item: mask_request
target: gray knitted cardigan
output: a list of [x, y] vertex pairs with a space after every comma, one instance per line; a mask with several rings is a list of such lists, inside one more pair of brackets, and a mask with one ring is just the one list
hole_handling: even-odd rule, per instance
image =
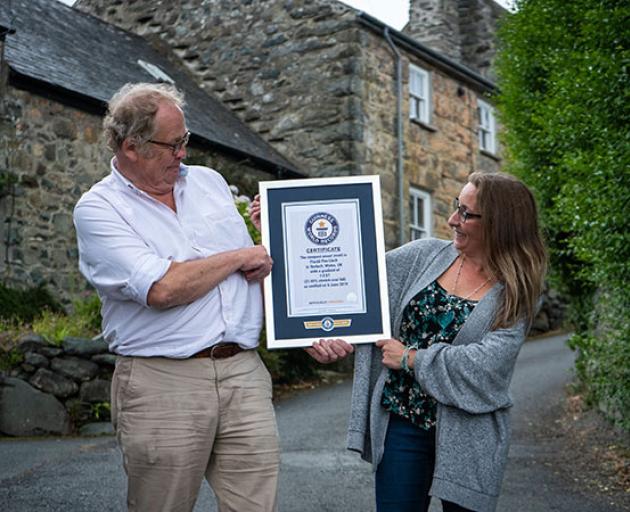
[[[415, 361], [415, 378], [426, 392], [437, 400], [436, 462], [430, 494], [479, 512], [495, 511], [506, 464], [510, 438], [509, 411], [512, 404], [508, 390], [517, 356], [525, 337], [526, 322], [522, 321], [509, 328], [491, 330], [503, 286], [497, 283], [477, 304], [451, 345], [439, 343], [418, 351]], [[389, 415], [380, 404], [387, 369], [381, 364], [381, 351], [371, 344], [356, 346], [354, 379], [347, 448], [361, 453], [363, 459], [373, 463], [374, 471], [382, 458]], [[388, 287], [393, 338], [398, 338], [403, 309], [416, 294], [436, 279], [453, 263], [458, 253], [451, 242], [432, 239], [409, 243], [387, 254]]]

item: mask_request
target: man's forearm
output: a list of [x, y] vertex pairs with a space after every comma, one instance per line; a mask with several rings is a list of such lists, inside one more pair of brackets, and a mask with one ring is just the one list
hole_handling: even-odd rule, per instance
[[172, 262], [167, 272], [160, 280], [153, 284], [148, 294], [147, 301], [150, 307], [163, 309], [189, 303], [204, 295], [214, 288], [231, 274], [238, 271], [242, 271], [248, 280], [261, 280], [271, 271], [271, 260], [263, 246], [254, 246], [221, 253], [201, 259], [182, 262]]
[[182, 262], [172, 262], [167, 272], [160, 280], [153, 284], [148, 294], [147, 301], [149, 306], [160, 309], [168, 308], [192, 302], [210, 291], [231, 274], [239, 270], [243, 264], [243, 253], [239, 250], [221, 253], [201, 259]]

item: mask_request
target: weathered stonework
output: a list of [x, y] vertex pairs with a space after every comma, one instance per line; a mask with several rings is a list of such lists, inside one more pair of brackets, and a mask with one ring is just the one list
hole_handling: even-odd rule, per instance
[[47, 282], [54, 288], [71, 293], [83, 289], [85, 285], [78, 272], [76, 246], [71, 210], [83, 191], [104, 175], [107, 168], [105, 147], [98, 140], [100, 118], [23, 90], [7, 87], [1, 100], [4, 122], [0, 134], [0, 146], [9, 171], [15, 175], [17, 181], [12, 191], [0, 198], [3, 231], [2, 236], [2, 252], [8, 256], [0, 261], [0, 272], [10, 282], [31, 285]]
[[[451, 212], [452, 199], [457, 196], [468, 175], [475, 170], [498, 171], [498, 161], [481, 154], [478, 149], [476, 108], [478, 93], [435, 68], [409, 54], [403, 54], [403, 90], [408, 91], [409, 63], [416, 64], [431, 72], [433, 91], [433, 109], [430, 127], [409, 120], [409, 95], [403, 92], [404, 138], [404, 189], [407, 195], [410, 186], [418, 187], [432, 193], [434, 216], [433, 235], [442, 238], [450, 238], [450, 230], [446, 221]], [[398, 206], [396, 190], [396, 175], [395, 162], [397, 147], [395, 127], [396, 115], [394, 106], [396, 102], [393, 54], [381, 36], [365, 31], [362, 42], [363, 102], [365, 137], [361, 146], [364, 155], [363, 166], [364, 174], [380, 174], [382, 184], [387, 246], [392, 247], [397, 244]], [[404, 204], [408, 205], [408, 196], [404, 197]]]
[[[6, 281], [15, 285], [37, 285], [42, 283], [59, 292], [65, 301], [88, 286], [78, 270], [76, 239], [72, 219], [73, 207], [84, 192], [109, 172], [111, 152], [106, 146], [101, 136], [102, 117], [11, 86], [4, 86], [4, 95], [0, 99], [0, 164], [17, 178], [16, 184], [0, 196], [0, 273]], [[188, 161], [213, 167], [223, 174], [227, 181], [251, 196], [257, 189], [257, 181], [275, 179], [272, 175], [256, 170], [254, 163], [237, 159], [213, 149], [191, 147]]]
[[[80, 0], [76, 6], [123, 28], [154, 39], [173, 49], [204, 88], [221, 99], [255, 130], [312, 176], [335, 176], [353, 174], [377, 174], [381, 177], [386, 243], [389, 248], [398, 244], [398, 195], [396, 181], [396, 90], [393, 54], [384, 38], [358, 23], [355, 11], [335, 0], [262, 0], [258, 1], [182, 0], [167, 2], [140, 0], [131, 3], [118, 0]], [[481, 93], [407, 51], [403, 52], [404, 182], [404, 206], [408, 205], [408, 186], [417, 186], [431, 193], [433, 198], [434, 234], [440, 237], [451, 237], [446, 222], [454, 198], [472, 170], [498, 170], [500, 161], [481, 154], [478, 149], [476, 102]], [[408, 118], [408, 66], [412, 61], [433, 73], [433, 130], [423, 127]]]
[[130, 2], [103, 0], [79, 1], [76, 6], [122, 28], [152, 39], [157, 38], [170, 47], [197, 79], [200, 86], [220, 99], [283, 154], [296, 163], [299, 168], [314, 176], [356, 174], [361, 172], [354, 158], [354, 143], [362, 137], [356, 130], [356, 117], [360, 78], [357, 74], [360, 56], [359, 30], [354, 21], [353, 11], [342, 3], [326, 0], [264, 0], [260, 1], [184, 0], [164, 1], [141, 0]]
[[[66, 338], [61, 347], [50, 346], [40, 336], [27, 334], [17, 345], [17, 351], [23, 355], [23, 363], [9, 370], [8, 375], [0, 373], [0, 435], [19, 436], [49, 434], [71, 434], [87, 423], [109, 419], [111, 380], [116, 357], [108, 353], [108, 345], [103, 339]], [[105, 355], [111, 359], [102, 360]], [[31, 364], [37, 360], [37, 365]]]
[[403, 31], [412, 38], [491, 79], [497, 79], [491, 65], [496, 52], [496, 33], [499, 20], [508, 13], [504, 8], [492, 0], [410, 0], [410, 19]]
[[432, 0], [410, 0], [409, 20], [404, 32], [419, 42], [457, 61], [461, 60], [462, 54], [461, 47], [459, 1]]
[[507, 11], [495, 2], [491, 0], [459, 0], [460, 24], [462, 62], [469, 67], [476, 70], [484, 76], [492, 80], [496, 80], [496, 74], [492, 64], [497, 51], [496, 40], [496, 32], [501, 19], [507, 15]]

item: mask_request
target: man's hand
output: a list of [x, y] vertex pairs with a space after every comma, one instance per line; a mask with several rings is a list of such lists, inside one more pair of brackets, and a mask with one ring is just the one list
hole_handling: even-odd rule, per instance
[[241, 271], [248, 281], [260, 281], [270, 273], [272, 261], [263, 246], [254, 246], [216, 254], [205, 258], [180, 262], [173, 261], [165, 275], [151, 286], [147, 298], [148, 306], [158, 309], [164, 309], [192, 302], [202, 296], [206, 294], [233, 273]]
[[[396, 370], [401, 369], [401, 361], [405, 346], [400, 341], [393, 339], [384, 339], [376, 341], [376, 346], [382, 349], [382, 361], [385, 366], [391, 369]], [[413, 369], [415, 356], [417, 351], [415, 350], [410, 350], [408, 358], [408, 367]]]
[[239, 269], [248, 281], [262, 281], [271, 271], [273, 261], [263, 246], [259, 245], [242, 249], [244, 262]]
[[354, 346], [341, 339], [326, 340], [322, 339], [318, 342], [314, 342], [312, 347], [305, 348], [305, 351], [313, 358], [320, 363], [324, 364], [328, 364], [344, 358], [354, 351]]
[[248, 212], [253, 225], [260, 233], [261, 227], [261, 214], [260, 197], [257, 193], [253, 201], [249, 207]]

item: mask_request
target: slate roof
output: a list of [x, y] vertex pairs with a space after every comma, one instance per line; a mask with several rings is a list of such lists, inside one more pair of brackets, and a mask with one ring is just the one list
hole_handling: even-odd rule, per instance
[[38, 85], [40, 91], [50, 90], [90, 104], [97, 104], [103, 113], [110, 96], [124, 84], [130, 82], [157, 82], [155, 78], [137, 63], [138, 58], [156, 65], [173, 78], [177, 87], [184, 92], [187, 104], [185, 110], [188, 125], [193, 135], [192, 142], [204, 142], [257, 163], [259, 167], [284, 177], [302, 176], [296, 167], [216, 99], [207, 94], [183, 71], [158, 52], [144, 39], [107, 23], [95, 17], [71, 8], [55, 0], [1, 0], [0, 5], [0, 25], [14, 29], [16, 33], [5, 35], [5, 59], [11, 71], [11, 78], [21, 84]]

